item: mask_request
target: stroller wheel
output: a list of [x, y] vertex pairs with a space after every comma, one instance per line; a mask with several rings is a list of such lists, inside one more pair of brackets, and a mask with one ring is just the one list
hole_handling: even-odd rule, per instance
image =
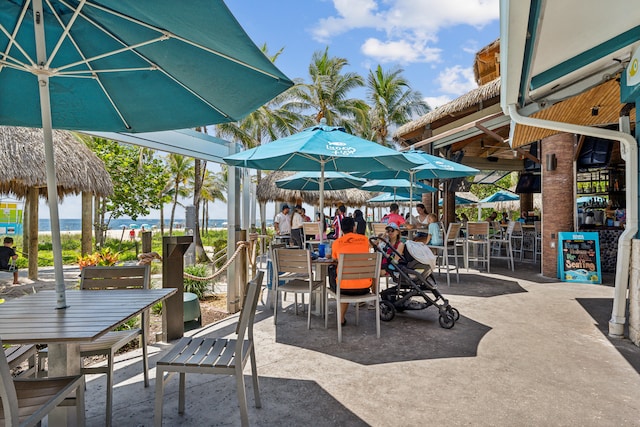
[[450, 329], [454, 326], [455, 322], [455, 321], [452, 315], [448, 313], [444, 313], [446, 314], [441, 314], [439, 317], [439, 322], [441, 327], [446, 329]]
[[396, 308], [395, 310], [394, 304], [389, 301], [383, 300], [379, 302], [380, 308], [380, 319], [383, 321], [391, 321], [395, 316]]
[[447, 309], [447, 313], [451, 315], [455, 321], [459, 320], [460, 316], [459, 311], [456, 309], [452, 307], [450, 307]]

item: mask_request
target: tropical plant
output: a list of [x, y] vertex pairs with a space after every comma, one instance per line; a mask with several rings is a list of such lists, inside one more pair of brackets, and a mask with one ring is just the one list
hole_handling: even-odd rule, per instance
[[371, 106], [369, 117], [374, 138], [379, 144], [389, 145], [389, 127], [402, 125], [415, 118], [415, 116], [422, 115], [428, 112], [430, 108], [423, 98], [420, 92], [412, 90], [407, 80], [402, 76], [403, 70], [399, 69], [385, 71], [379, 64], [375, 70], [370, 70], [367, 79], [367, 93]]
[[167, 164], [170, 177], [169, 181], [172, 183], [173, 199], [173, 203], [171, 213], [169, 231], [170, 237], [173, 233], [173, 225], [175, 217], [175, 211], [178, 204], [178, 196], [186, 197], [189, 195], [187, 185], [186, 185], [194, 175], [194, 163], [193, 159], [179, 154], [172, 153], [167, 156]]
[[[189, 292], [193, 293], [197, 295], [198, 299], [203, 299], [205, 291], [206, 291], [211, 283], [211, 280], [203, 280], [188, 278], [184, 278], [183, 280], [185, 292]], [[185, 267], [184, 272], [190, 275], [204, 278], [208, 276], [207, 266], [203, 264], [198, 264], [194, 265]]]
[[87, 266], [113, 266], [118, 262], [120, 254], [116, 252], [112, 252], [109, 248], [105, 248], [107, 249], [83, 256], [78, 256], [78, 264], [80, 269], [81, 269]]
[[352, 90], [364, 86], [363, 77], [353, 72], [345, 72], [344, 68], [348, 65], [347, 59], [329, 56], [328, 47], [323, 51], [314, 52], [309, 69], [309, 83], [303, 83], [299, 81], [288, 91], [294, 96], [295, 100], [286, 106], [299, 111], [312, 112], [313, 123], [317, 123], [324, 117], [329, 125], [344, 127], [349, 132], [354, 134], [354, 130], [367, 128], [369, 106], [364, 101], [356, 98], [352, 98], [348, 95]]

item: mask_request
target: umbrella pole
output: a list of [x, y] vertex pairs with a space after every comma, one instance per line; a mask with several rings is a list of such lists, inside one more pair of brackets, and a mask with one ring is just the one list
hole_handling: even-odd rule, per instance
[[[50, 214], [50, 221], [54, 267], [56, 298], [56, 309], [62, 309], [67, 307], [66, 301], [61, 242], [58, 207], [56, 173], [54, 158], [51, 110], [49, 87], [49, 78], [46, 73], [38, 74], [38, 82], [41, 108], [42, 126], [44, 136], [45, 156], [48, 202]], [[47, 64], [43, 19], [36, 19], [34, 23], [36, 46], [38, 64]], [[33, 1], [34, 17], [38, 9], [40, 12], [39, 16], [42, 16], [42, 1]]]
[[410, 172], [410, 189], [409, 210], [409, 222], [412, 226], [414, 223], [412, 212], [413, 192], [414, 174]]
[[322, 160], [320, 163], [321, 168], [320, 172], [319, 191], [320, 218], [321, 222], [320, 229], [320, 237], [319, 239], [321, 244], [325, 242], [323, 237], [324, 233], [324, 226], [325, 222], [324, 213], [324, 180], [325, 164]]

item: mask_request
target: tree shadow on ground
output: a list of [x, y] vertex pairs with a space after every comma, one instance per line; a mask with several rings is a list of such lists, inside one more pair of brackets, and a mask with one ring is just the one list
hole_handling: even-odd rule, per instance
[[[612, 338], [608, 337], [609, 327], [608, 323], [611, 316], [613, 305], [613, 299], [609, 298], [577, 298], [578, 302], [595, 321], [598, 328], [611, 343], [636, 371], [640, 374], [640, 347], [637, 346], [627, 338], [621, 339]], [[625, 326], [625, 337], [629, 336], [628, 326]]]
[[454, 295], [460, 295], [478, 297], [492, 297], [517, 293], [528, 292], [515, 280], [505, 280], [492, 277], [475, 274], [460, 274], [460, 283], [456, 282], [454, 274], [451, 278], [451, 286], [447, 286], [446, 281], [446, 276], [439, 276], [436, 272], [435, 277], [438, 282], [438, 286], [441, 293], [446, 296], [447, 294]]

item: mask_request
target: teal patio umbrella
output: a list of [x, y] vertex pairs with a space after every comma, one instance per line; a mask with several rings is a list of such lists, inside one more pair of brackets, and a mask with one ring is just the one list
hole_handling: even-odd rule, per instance
[[367, 204], [386, 204], [395, 202], [398, 203], [407, 203], [411, 201], [421, 201], [421, 195], [415, 194], [412, 199], [408, 194], [404, 193], [384, 193], [367, 200]]
[[[458, 205], [470, 205], [479, 203], [480, 202], [472, 200], [459, 196], [455, 195], [455, 204]], [[443, 205], [443, 199], [439, 199], [438, 205], [441, 206]]]
[[120, 132], [142, 132], [184, 128], [236, 121], [265, 103], [293, 84], [252, 42], [221, 0], [143, 0], [129, 1], [107, 0], [31, 0], [0, 1], [0, 89], [4, 102], [0, 102], [0, 125], [43, 127], [57, 300], [57, 309], [66, 307], [53, 152], [52, 129], [85, 130]]
[[503, 190], [500, 190], [495, 193], [491, 194], [491, 195], [484, 198], [477, 202], [478, 204], [478, 219], [480, 222], [481, 214], [481, 209], [483, 204], [490, 204], [500, 202], [515, 201], [520, 199], [520, 196], [512, 192]]
[[361, 187], [360, 189], [375, 192], [382, 192], [395, 193], [399, 192], [404, 193], [409, 193], [411, 199], [413, 194], [423, 194], [437, 191], [437, 189], [431, 186], [417, 182], [411, 182], [405, 179], [381, 179], [379, 180], [373, 180], [368, 182]]
[[324, 176], [327, 171], [350, 172], [355, 171], [395, 169], [407, 169], [417, 165], [406, 158], [400, 152], [350, 134], [346, 133], [343, 128], [327, 126], [324, 117], [320, 124], [303, 130], [297, 133], [257, 147], [224, 158], [226, 163], [233, 166], [265, 170], [320, 171], [319, 189], [320, 211], [324, 210]]
[[[320, 172], [300, 172], [288, 177], [276, 181], [276, 187], [284, 189], [306, 191], [319, 191], [320, 185]], [[341, 172], [328, 171], [324, 173], [324, 181], [323, 190], [340, 190], [352, 188], [358, 188], [367, 182], [365, 179], [355, 177], [349, 174]]]

